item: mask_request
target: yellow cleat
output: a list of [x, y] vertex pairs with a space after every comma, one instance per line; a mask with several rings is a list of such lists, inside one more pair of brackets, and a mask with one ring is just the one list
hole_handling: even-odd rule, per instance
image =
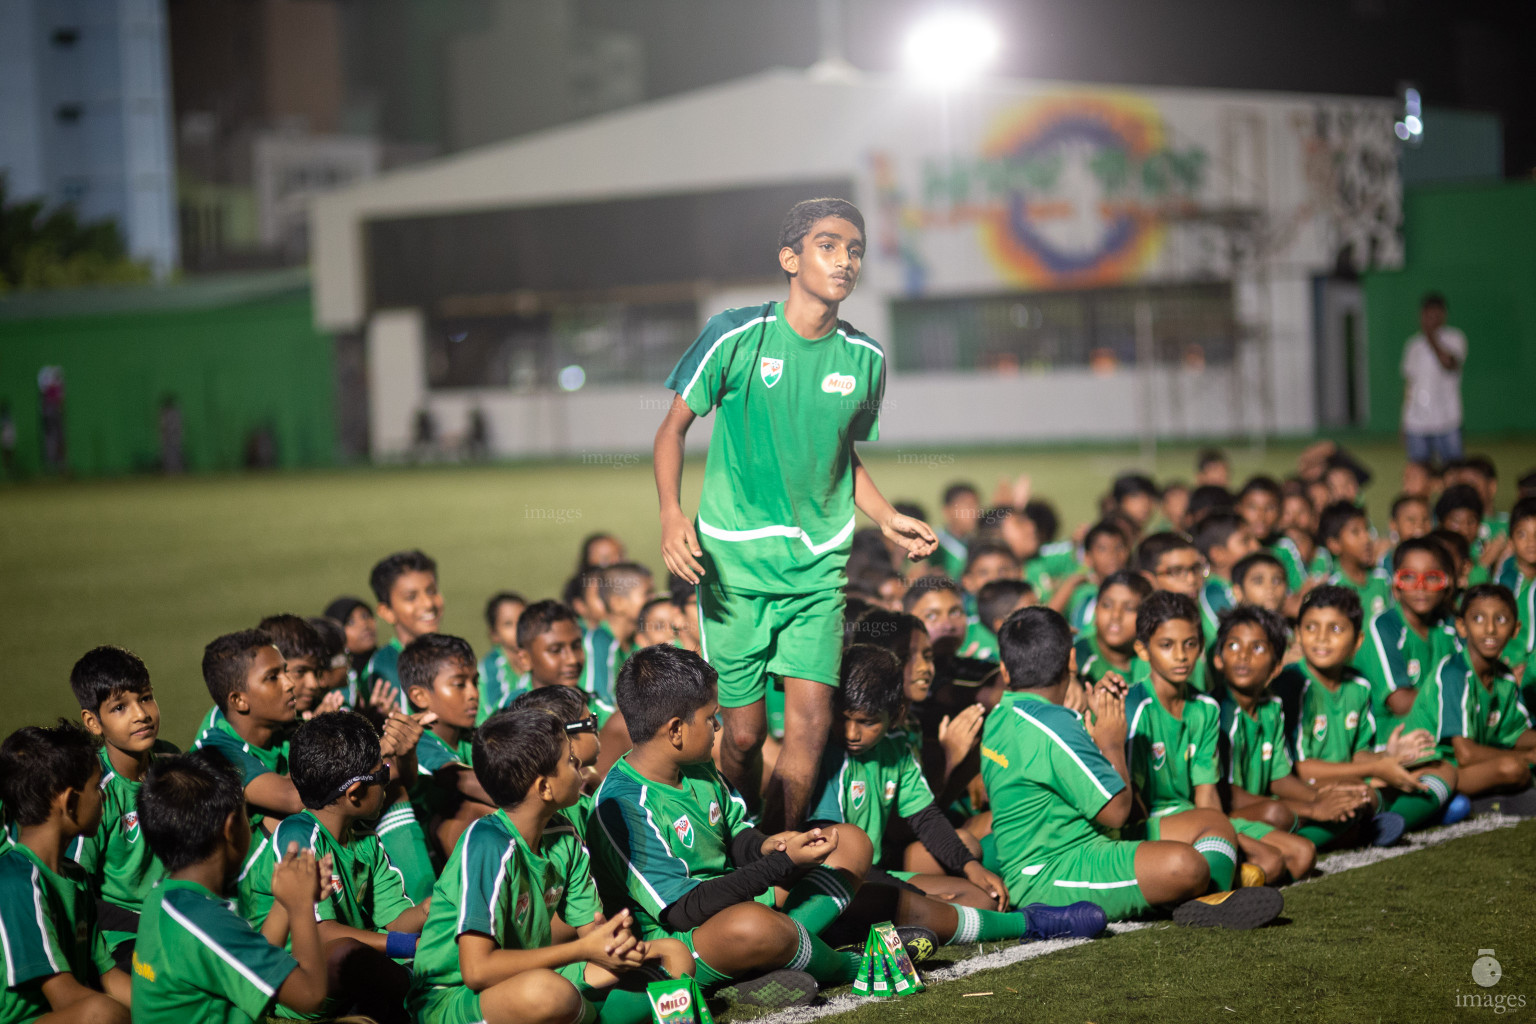
[[1264, 870], [1256, 864], [1250, 863], [1243, 863], [1240, 868], [1240, 878], [1239, 887], [1246, 888], [1261, 887], [1268, 885], [1268, 879]]

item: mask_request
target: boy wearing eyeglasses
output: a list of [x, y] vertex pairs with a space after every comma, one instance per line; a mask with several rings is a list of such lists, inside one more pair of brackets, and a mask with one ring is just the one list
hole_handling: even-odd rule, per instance
[[538, 709], [556, 716], [562, 721], [583, 779], [583, 789], [575, 804], [562, 812], [584, 843], [590, 816], [595, 806], [594, 792], [601, 779], [596, 768], [601, 751], [598, 716], [590, 710], [584, 692], [568, 686], [548, 686], [528, 691], [517, 698], [509, 706], [509, 710]]
[[[1154, 590], [1180, 594], [1199, 604], [1211, 567], [1194, 543], [1181, 533], [1165, 532], [1151, 535], [1142, 541], [1136, 551], [1136, 566], [1151, 584]], [[1208, 659], [1203, 656], [1196, 661], [1194, 669], [1187, 682], [1188, 688], [1199, 693], [1208, 693], [1211, 687]], [[1150, 678], [1144, 660], [1138, 658], [1134, 675], [1128, 680], [1132, 684], [1147, 682]]]
[[[318, 715], [295, 731], [290, 746], [290, 776], [306, 809], [285, 819], [248, 860], [239, 885], [258, 898], [246, 908], [247, 918], [272, 943], [285, 942], [289, 927], [286, 911], [272, 899], [272, 879], [278, 863], [307, 850], [330, 872], [322, 872], [320, 897], [316, 905], [319, 935], [329, 963], [346, 962], [343, 985], [317, 1014], [301, 1015], [277, 1006], [276, 1016], [312, 1020], [353, 1010], [381, 1022], [406, 1020], [403, 1007], [411, 972], [393, 961], [411, 957], [428, 911], [428, 901], [417, 904], [407, 895], [404, 875], [391, 861], [377, 833], [369, 826], [385, 810], [391, 770], [373, 726], [360, 714], [346, 710]], [[408, 719], [418, 737], [421, 725]]]
[[1445, 548], [1430, 538], [1403, 541], [1394, 552], [1392, 593], [1395, 604], [1370, 620], [1353, 663], [1372, 687], [1372, 710], [1376, 720], [1376, 743], [1383, 744], [1412, 708], [1418, 687], [1427, 680], [1443, 659], [1461, 651], [1450, 609], [1456, 570]]
[[[439, 848], [433, 852], [438, 865], [451, 852], [464, 830], [475, 820], [494, 811], [496, 806], [477, 779], [472, 760], [472, 741], [479, 708], [478, 671], [472, 648], [464, 639], [431, 632], [414, 639], [400, 653], [398, 668], [401, 684], [411, 704], [426, 711], [432, 717], [416, 748], [418, 776], [410, 791], [415, 817]], [[395, 824], [388, 815], [378, 823], [382, 833]]]

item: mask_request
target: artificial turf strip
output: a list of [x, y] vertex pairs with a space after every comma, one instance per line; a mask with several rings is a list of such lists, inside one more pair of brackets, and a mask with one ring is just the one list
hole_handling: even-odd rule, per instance
[[[1456, 1005], [1458, 996], [1525, 996], [1525, 1006], [1512, 1017], [1527, 1015], [1536, 1004], [1536, 953], [1530, 943], [1532, 917], [1536, 914], [1536, 822], [1470, 836], [1286, 889], [1286, 913], [1276, 925], [1250, 932], [1180, 928], [1164, 923], [1066, 948], [1046, 956], [934, 985], [921, 995], [869, 1002], [837, 1017], [838, 1024], [974, 1024], [995, 1024], [1002, 1021], [1165, 1022], [1169, 1021], [1388, 1022], [1487, 1019], [1491, 1009]], [[1497, 986], [1485, 990], [1473, 982], [1470, 969], [1480, 950], [1492, 948], [1504, 974]], [[715, 1014], [722, 1024], [765, 1016], [746, 1007]], [[959, 960], [976, 950], [942, 950]]]

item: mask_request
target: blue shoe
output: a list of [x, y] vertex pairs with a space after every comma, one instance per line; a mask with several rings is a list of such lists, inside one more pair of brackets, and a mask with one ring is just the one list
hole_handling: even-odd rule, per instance
[[1096, 904], [1086, 901], [1080, 901], [1064, 907], [1055, 907], [1039, 903], [1031, 904], [1024, 908], [1028, 928], [1019, 942], [1039, 941], [1064, 938], [1094, 938], [1102, 934], [1107, 926], [1107, 917], [1103, 909]]
[[1452, 825], [1464, 820], [1472, 814], [1472, 802], [1465, 794], [1456, 794], [1450, 802], [1445, 807], [1440, 824], [1445, 825]]
[[1399, 814], [1385, 810], [1375, 815], [1373, 819], [1374, 834], [1371, 840], [1372, 845], [1378, 847], [1385, 847], [1393, 845], [1401, 838], [1406, 829], [1406, 820]]

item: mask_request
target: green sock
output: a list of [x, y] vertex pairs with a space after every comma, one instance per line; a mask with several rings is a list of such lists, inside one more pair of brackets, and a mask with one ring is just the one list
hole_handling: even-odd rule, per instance
[[789, 892], [782, 911], [792, 919], [802, 924], [813, 934], [818, 934], [834, 921], [848, 906], [853, 896], [840, 872], [819, 864], [810, 870]]
[[[635, 979], [637, 983], [625, 987], [622, 981], [618, 986], [608, 989], [597, 1010], [597, 1020], [602, 1024], [644, 1024], [652, 1019], [652, 1007], [644, 986], [640, 981], [648, 982], [666, 976], [664, 971], [656, 973], [638, 971], [629, 973], [643, 976]], [[587, 1024], [584, 1007], [583, 1024]], [[591, 1005], [585, 992], [584, 1001]]]
[[944, 944], [949, 945], [960, 945], [1020, 938], [1028, 928], [1027, 912], [1002, 912], [978, 909], [951, 903], [959, 918], [953, 936]]
[[1347, 826], [1335, 823], [1321, 823], [1313, 822], [1296, 829], [1294, 833], [1311, 841], [1320, 851], [1333, 842], [1346, 831]]
[[1451, 791], [1443, 779], [1434, 775], [1424, 775], [1421, 780], [1431, 788], [1421, 791], [1396, 793], [1388, 802], [1387, 809], [1402, 816], [1405, 821], [1407, 830], [1414, 830], [1427, 824], [1439, 814], [1451, 798]]
[[798, 919], [795, 923], [799, 938], [796, 952], [784, 968], [803, 971], [809, 974], [821, 985], [836, 985], [851, 984], [857, 976], [862, 955], [855, 953], [843, 953], [836, 951], [808, 930]]
[[730, 980], [731, 976], [722, 973], [712, 967], [696, 954], [694, 958], [695, 968], [695, 980], [702, 990], [707, 990], [714, 986]]
[[430, 896], [436, 879], [436, 873], [431, 862], [426, 836], [408, 800], [402, 800], [386, 810], [375, 825], [375, 831], [393, 866], [402, 873], [406, 895], [418, 904]]
[[1206, 836], [1197, 840], [1193, 845], [1207, 862], [1210, 870], [1212, 892], [1223, 892], [1231, 889], [1237, 866], [1237, 851], [1234, 845], [1222, 837]]

